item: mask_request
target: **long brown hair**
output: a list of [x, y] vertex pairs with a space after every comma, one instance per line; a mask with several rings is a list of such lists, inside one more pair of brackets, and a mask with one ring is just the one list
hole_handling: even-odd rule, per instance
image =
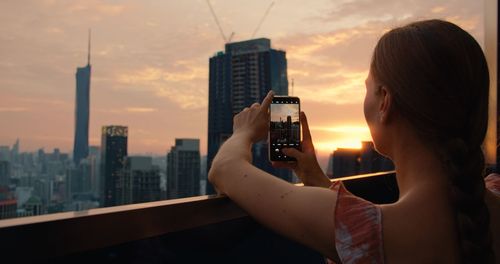
[[484, 176], [484, 157], [481, 147], [487, 128], [489, 75], [486, 61], [481, 48], [471, 35], [452, 23], [439, 20], [427, 20], [414, 23], [389, 31], [379, 41], [374, 51], [371, 64], [371, 72], [376, 81], [387, 87], [394, 99], [395, 108], [403, 118], [407, 119], [420, 136], [432, 147], [439, 156], [445, 169], [449, 172], [450, 188], [450, 197], [456, 213], [456, 222], [460, 240], [461, 258], [464, 263], [493, 263], [494, 255], [492, 250], [489, 226], [489, 212], [484, 200], [485, 191]]

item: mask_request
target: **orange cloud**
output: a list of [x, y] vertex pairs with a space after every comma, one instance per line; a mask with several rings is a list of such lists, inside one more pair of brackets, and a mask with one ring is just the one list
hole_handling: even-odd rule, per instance
[[115, 4], [109, 4], [104, 2], [100, 0], [94, 0], [90, 1], [86, 0], [87, 1], [83, 1], [77, 2], [79, 1], [72, 2], [70, 6], [68, 6], [67, 10], [72, 13], [79, 12], [94, 12], [102, 15], [113, 16], [120, 15], [126, 10], [127, 6], [123, 5]]
[[0, 112], [25, 112], [29, 111], [29, 109], [25, 107], [0, 107]]
[[117, 75], [116, 81], [129, 89], [150, 91], [159, 97], [165, 98], [176, 104], [183, 109], [199, 109], [207, 106], [208, 72], [207, 67], [202, 67], [196, 62], [185, 60], [181, 60], [174, 63], [167, 68], [149, 67]]
[[126, 108], [126, 111], [130, 113], [149, 113], [158, 111], [158, 110], [154, 108], [140, 107], [128, 107], [130, 108]]

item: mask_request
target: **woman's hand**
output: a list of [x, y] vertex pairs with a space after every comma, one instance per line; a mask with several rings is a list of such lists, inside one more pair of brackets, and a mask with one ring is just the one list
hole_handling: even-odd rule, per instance
[[274, 94], [271, 90], [264, 99], [262, 105], [255, 103], [250, 107], [246, 108], [235, 116], [233, 120], [233, 133], [231, 137], [224, 142], [218, 151], [212, 162], [211, 168], [208, 174], [208, 180], [212, 183], [219, 194], [225, 193], [224, 183], [232, 180], [231, 177], [234, 177], [233, 173], [227, 173], [228, 170], [233, 171], [232, 166], [239, 163], [238, 167], [244, 164], [251, 164], [252, 155], [251, 150], [252, 144], [266, 138], [268, 133], [270, 118], [268, 110]]
[[302, 152], [294, 148], [286, 148], [281, 151], [286, 155], [294, 158], [298, 161], [292, 163], [284, 162], [274, 162], [272, 163], [274, 167], [293, 169], [304, 185], [311, 186], [324, 187], [328, 188], [331, 184], [329, 178], [324, 174], [319, 165], [316, 156], [306, 116], [304, 112], [300, 112], [300, 116], [302, 127], [303, 135], [302, 148]]
[[264, 99], [261, 106], [259, 103], [255, 103], [251, 106], [244, 109], [234, 117], [233, 122], [233, 136], [242, 136], [250, 140], [251, 143], [255, 143], [266, 138], [268, 134], [270, 118], [269, 113], [269, 107], [272, 101], [274, 95], [274, 91], [270, 91]]

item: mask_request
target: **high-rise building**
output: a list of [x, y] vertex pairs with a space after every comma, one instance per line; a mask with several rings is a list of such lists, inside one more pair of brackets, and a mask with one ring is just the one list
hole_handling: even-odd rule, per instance
[[90, 53], [90, 30], [89, 32], [88, 55], [88, 61], [86, 67], [77, 67], [76, 78], [76, 91], [75, 114], [75, 132], [73, 154], [73, 161], [77, 167], [80, 161], [80, 160], [86, 158], [89, 152], [88, 133], [89, 135], [89, 118], [90, 96], [90, 80], [91, 76]]
[[360, 164], [359, 173], [362, 174], [376, 172], [385, 171], [389, 171], [394, 170], [394, 165], [392, 161], [379, 153], [375, 149], [373, 142], [367, 141], [362, 142], [362, 150], [360, 156]]
[[43, 203], [41, 199], [40, 198], [36, 196], [32, 196], [25, 202], [23, 206], [28, 216], [34, 216], [44, 214], [46, 213], [44, 209]]
[[200, 194], [200, 152], [199, 147], [200, 143], [199, 139], [175, 139], [175, 146], [172, 146], [170, 151], [167, 155], [166, 182], [167, 182], [167, 199], [183, 198], [184, 197], [196, 196]]
[[10, 183], [10, 173], [11, 169], [10, 162], [5, 160], [0, 160], [0, 186], [8, 186]]
[[117, 181], [117, 200], [118, 204], [126, 204], [148, 202], [160, 200], [161, 193], [160, 186], [160, 168], [152, 163], [152, 157], [136, 156], [126, 157], [124, 167]]
[[10, 160], [13, 163], [18, 163], [19, 161], [19, 155], [20, 143], [19, 139], [16, 139], [16, 141], [12, 147], [11, 151]]
[[117, 204], [116, 197], [116, 183], [119, 176], [124, 165], [125, 157], [127, 156], [128, 128], [124, 126], [102, 126], [101, 149], [101, 185], [101, 202], [103, 207], [113, 206]]
[[90, 185], [91, 191], [95, 197], [99, 197], [100, 183], [100, 163], [101, 165], [100, 158], [100, 147], [98, 146], [90, 146], [89, 149], [89, 155], [87, 158], [91, 167], [90, 176]]
[[10, 161], [11, 159], [10, 147], [8, 146], [0, 146], [0, 160], [6, 161]]
[[78, 166], [71, 168], [67, 170], [67, 182], [69, 190], [68, 195], [72, 196], [78, 194], [87, 193], [91, 193], [91, 178], [92, 168], [89, 160], [90, 159], [86, 158], [81, 160]]
[[15, 218], [17, 215], [16, 210], [17, 212], [17, 199], [16, 199], [14, 194], [6, 187], [2, 186], [0, 186], [0, 219], [2, 219]]
[[360, 149], [339, 148], [333, 152], [329, 166], [332, 166], [327, 171], [331, 170], [333, 175], [329, 175], [335, 178], [352, 175], [386, 171], [390, 171], [394, 169], [394, 166], [391, 160], [383, 156], [376, 151], [372, 142], [362, 142], [362, 148]]
[[[225, 140], [232, 135], [232, 118], [243, 109], [256, 102], [261, 102], [271, 89], [278, 95], [288, 95], [287, 64], [285, 51], [272, 49], [270, 40], [262, 38], [226, 44], [224, 52], [219, 52], [210, 58], [209, 79], [209, 102], [207, 170], [210, 169], [213, 159], [219, 148]], [[286, 180], [291, 181], [291, 171], [273, 168], [268, 160], [267, 145], [262, 143], [254, 145], [253, 152], [254, 165], [268, 172]], [[213, 187], [207, 183], [207, 193], [213, 193]]]

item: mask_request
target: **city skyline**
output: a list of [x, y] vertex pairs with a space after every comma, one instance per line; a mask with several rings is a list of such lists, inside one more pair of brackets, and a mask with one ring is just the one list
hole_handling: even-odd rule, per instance
[[[129, 127], [130, 153], [146, 153], [164, 155], [175, 137], [200, 138], [201, 155], [206, 155], [208, 79], [208, 59], [215, 52], [223, 49], [223, 43], [204, 0], [185, 3], [145, 2], [141, 5], [130, 1], [116, 2], [94, 0], [65, 3], [54, 1], [32, 2], [33, 8], [25, 9], [26, 3], [7, 2], [2, 4], [2, 52], [5, 56], [0, 64], [0, 95], [3, 99], [0, 108], [0, 121], [10, 124], [0, 131], [0, 145], [12, 145], [16, 138], [21, 138], [21, 152], [59, 148], [66, 153], [72, 152], [74, 130], [74, 68], [81, 64], [86, 52], [86, 31], [91, 27], [94, 32], [93, 45], [95, 49], [93, 61], [89, 145], [100, 145], [100, 126], [119, 123]], [[394, 0], [382, 3], [366, 2], [335, 2], [325, 0], [312, 3], [304, 10], [302, 1], [277, 2], [256, 37], [267, 37], [273, 40], [274, 48], [286, 50], [288, 59], [289, 82], [294, 79], [294, 95], [302, 98], [302, 110], [307, 113], [315, 143], [320, 155], [326, 155], [338, 147], [348, 147], [355, 142], [370, 139], [362, 112], [364, 81], [371, 52], [377, 38], [387, 29], [417, 19], [433, 17], [448, 19], [462, 26], [483, 43], [482, 3], [472, 3], [468, 1], [420, 1], [414, 10]], [[250, 3], [212, 0], [226, 35], [235, 30], [235, 41], [247, 40], [270, 1]]]

